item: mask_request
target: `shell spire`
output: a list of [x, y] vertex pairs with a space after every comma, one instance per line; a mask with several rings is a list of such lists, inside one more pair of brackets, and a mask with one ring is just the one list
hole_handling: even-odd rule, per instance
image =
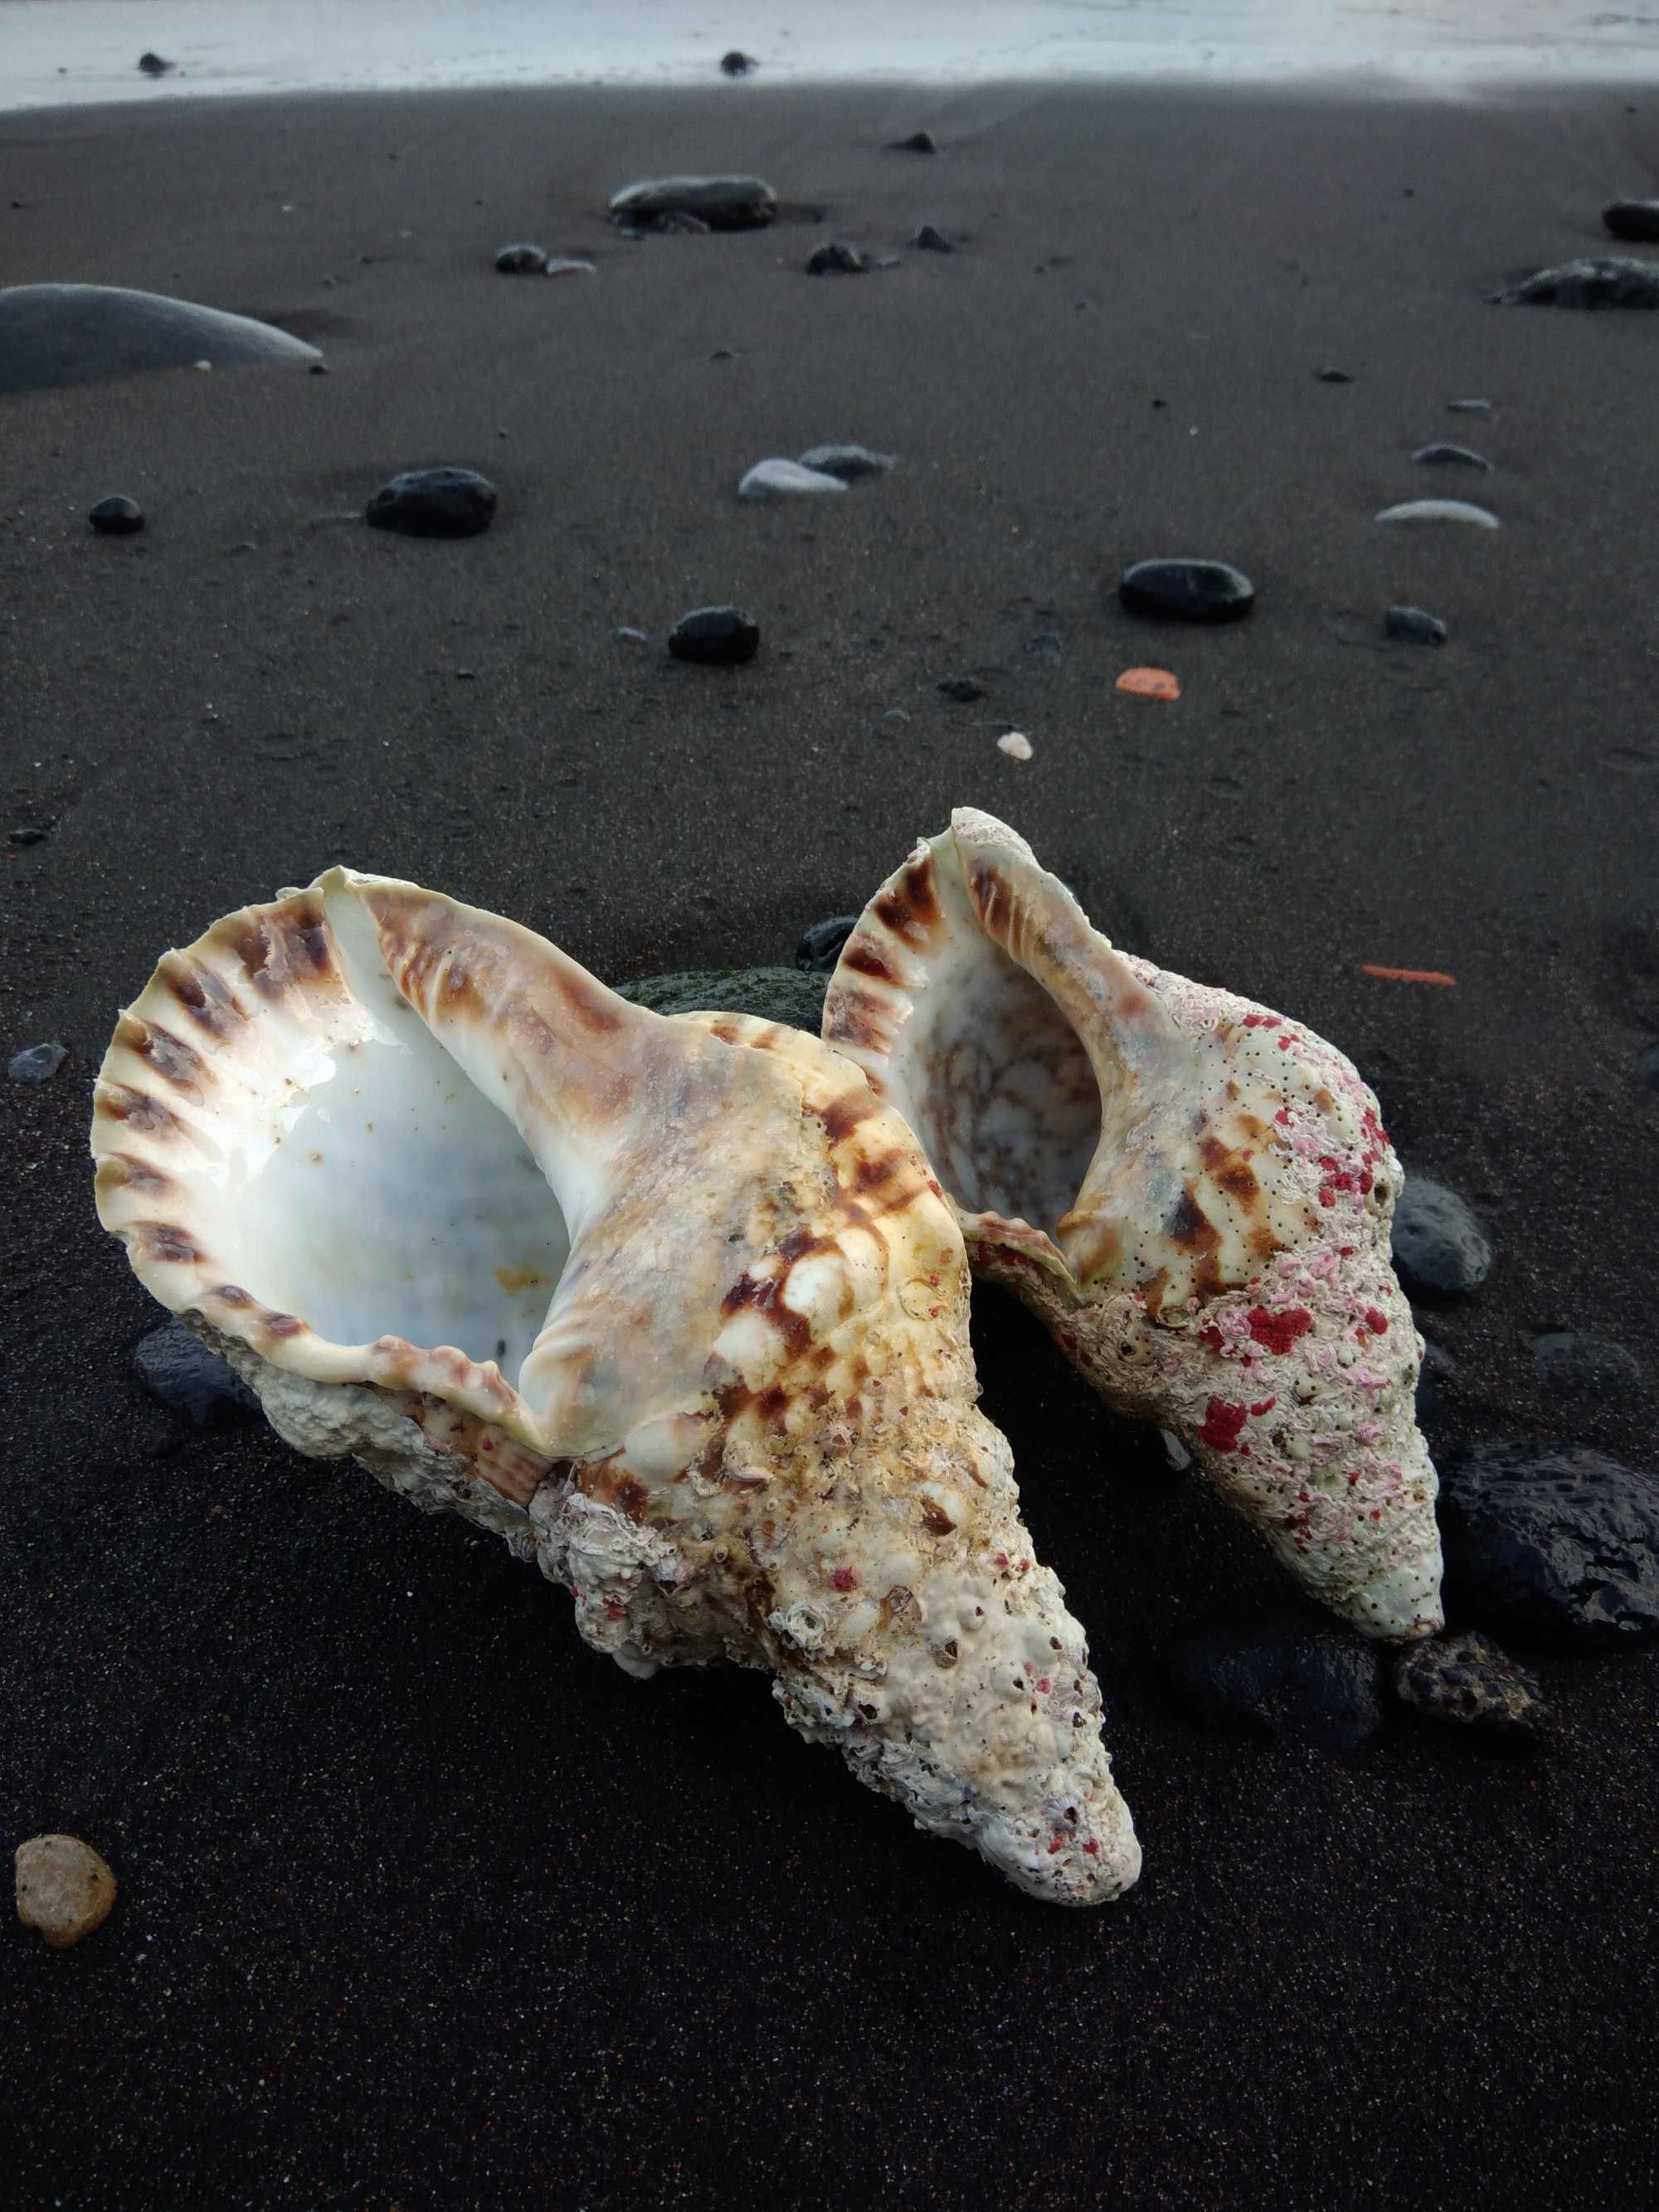
[[169, 953], [117, 1027], [95, 1095], [98, 1209], [154, 1293], [233, 1360], [288, 1442], [318, 1457], [353, 1454], [399, 1494], [490, 1527], [573, 1595], [580, 1633], [634, 1674], [725, 1659], [769, 1669], [786, 1717], [933, 1832], [969, 1844], [1031, 1895], [1075, 1905], [1105, 1902], [1136, 1879], [1139, 1846], [1112, 1777], [1084, 1635], [1024, 1530], [1007, 1445], [981, 1414], [967, 1333], [968, 1262], [958, 1227], [911, 1134], [843, 1057], [801, 1033], [727, 1014], [664, 1018], [627, 1004], [533, 932], [411, 884], [335, 869], [309, 888], [225, 918], [185, 951]]
[[1346, 1057], [1298, 1023], [1116, 951], [1015, 832], [988, 815], [962, 808], [879, 889], [846, 943], [826, 1000], [823, 1036], [854, 1060], [919, 1137], [955, 1206], [975, 1269], [1010, 1286], [1036, 1311], [1108, 1403], [1174, 1431], [1308, 1590], [1372, 1637], [1423, 1637], [1441, 1626], [1435, 1474], [1413, 1413], [1422, 1346], [1391, 1265], [1389, 1226], [1402, 1177], [1371, 1094]]

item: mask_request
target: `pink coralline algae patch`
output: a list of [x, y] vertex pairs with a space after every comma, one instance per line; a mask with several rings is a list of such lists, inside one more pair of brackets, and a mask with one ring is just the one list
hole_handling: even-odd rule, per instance
[[1230, 1452], [1237, 1449], [1242, 1431], [1249, 1416], [1248, 1407], [1212, 1397], [1208, 1401], [1204, 1421], [1197, 1433], [1199, 1441], [1218, 1451]]
[[1297, 1340], [1313, 1328], [1313, 1317], [1304, 1308], [1294, 1307], [1273, 1310], [1259, 1305], [1251, 1307], [1247, 1316], [1251, 1336], [1271, 1352], [1281, 1356], [1289, 1351]]

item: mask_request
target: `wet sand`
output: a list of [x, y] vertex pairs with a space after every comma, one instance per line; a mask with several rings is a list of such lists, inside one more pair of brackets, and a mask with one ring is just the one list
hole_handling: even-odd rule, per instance
[[[1654, 2195], [1658, 1657], [1540, 1665], [1558, 1727], [1530, 1763], [1399, 1723], [1365, 1764], [1196, 1730], [1169, 1708], [1159, 1655], [1184, 1627], [1281, 1603], [1274, 1573], [1196, 1487], [1095, 1407], [1031, 1324], [988, 1295], [975, 1320], [988, 1412], [1012, 1439], [1034, 1533], [1088, 1628], [1147, 1871], [1124, 1905], [1077, 1917], [1029, 1905], [789, 1735], [757, 1676], [629, 1681], [575, 1641], [567, 1599], [460, 1524], [424, 1522], [354, 1470], [299, 1461], [258, 1429], [155, 1452], [171, 1431], [125, 1364], [157, 1312], [94, 1220], [85, 1148], [91, 1081], [112, 1022], [164, 946], [337, 859], [424, 881], [538, 927], [605, 976], [787, 958], [805, 923], [858, 905], [914, 838], [969, 802], [1011, 819], [1121, 945], [1295, 1014], [1358, 1061], [1407, 1163], [1456, 1187], [1493, 1226], [1499, 1257], [1484, 1291], [1419, 1320], [1458, 1364], [1433, 1444], [1547, 1434], [1650, 1463], [1656, 1102], [1632, 1069], [1659, 1030], [1656, 318], [1497, 310], [1483, 299], [1509, 276], [1600, 246], [1602, 200], [1656, 189], [1659, 105], [1626, 91], [1448, 105], [1163, 90], [770, 88], [702, 93], [481, 93], [33, 114], [0, 120], [4, 279], [128, 283], [269, 318], [325, 348], [331, 374], [179, 371], [0, 399], [3, 821], [53, 828], [9, 855], [3, 1041], [70, 1048], [51, 1085], [5, 1091], [7, 1264], [0, 1787], [9, 1842], [62, 1827], [101, 1849], [123, 1886], [107, 1926], [65, 1955], [14, 1928], [0, 2006], [0, 2194], [24, 2206], [899, 2203], [1635, 2206]], [[758, 169], [795, 211], [765, 233], [626, 243], [604, 221], [609, 192], [644, 173]], [[447, 461], [484, 469], [502, 495], [489, 535], [461, 544], [403, 541], [345, 520], [393, 470]], [[1171, 551], [1236, 562], [1259, 588], [1253, 619], [1218, 632], [1147, 628], [1111, 596], [1126, 562]], [[900, 471], [832, 501], [755, 509], [732, 495], [752, 461], [848, 439], [899, 454]], [[1648, 1384], [1617, 1403], [1549, 1402], [1527, 1346], [1553, 1326], [1619, 1338], [1648, 1363]], [[686, 607], [734, 599], [761, 621], [760, 657], [736, 672], [671, 663], [661, 640]], [[922, 220], [963, 242], [858, 279], [802, 274], [822, 237], [896, 252]], [[1431, 495], [1480, 500], [1502, 531], [1391, 534], [1376, 510]], [[490, 257], [520, 238], [596, 259], [595, 278], [502, 279]], [[1382, 610], [1405, 599], [1450, 623], [1443, 650], [1382, 643]], [[111, 490], [146, 507], [141, 538], [95, 539], [84, 513]], [[1431, 439], [1474, 444], [1497, 465], [1479, 480], [1411, 465]], [[1179, 675], [1174, 707], [1115, 694], [1117, 672], [1148, 661]], [[1359, 963], [1450, 971], [1451, 991], [1364, 979]], [[988, 696], [954, 706], [935, 685], [971, 672]], [[925, 125], [937, 158], [881, 150]]]

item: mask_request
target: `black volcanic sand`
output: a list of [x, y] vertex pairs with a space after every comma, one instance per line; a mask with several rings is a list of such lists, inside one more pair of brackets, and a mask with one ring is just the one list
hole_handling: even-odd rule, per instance
[[[1031, 1905], [790, 1735], [754, 1674], [630, 1680], [577, 1644], [566, 1598], [461, 1524], [422, 1520], [352, 1468], [301, 1462], [258, 1428], [184, 1443], [129, 1376], [129, 1346], [158, 1316], [94, 1219], [85, 1150], [91, 1079], [112, 1020], [163, 947], [338, 859], [418, 878], [534, 924], [606, 976], [787, 959], [805, 923], [850, 908], [957, 802], [1008, 816], [1121, 944], [1291, 1012], [1352, 1053], [1407, 1158], [1472, 1200], [1498, 1247], [1487, 1287], [1425, 1322], [1457, 1363], [1436, 1444], [1540, 1431], [1652, 1463], [1656, 1102], [1632, 1071], [1659, 1030], [1656, 319], [1500, 311], [1485, 297], [1512, 276], [1596, 248], [1603, 201], [1659, 176], [1659, 106], [1649, 93], [1419, 106], [1155, 89], [732, 92], [477, 94], [31, 114], [4, 122], [8, 278], [133, 284], [270, 319], [325, 348], [332, 374], [180, 371], [3, 402], [4, 821], [55, 825], [11, 854], [3, 1043], [70, 1047], [52, 1085], [9, 1089], [0, 1790], [6, 1842], [66, 1828], [107, 1855], [122, 1889], [106, 1927], [67, 1954], [14, 1929], [0, 1990], [0, 2197], [32, 2208], [805, 2204], [1635, 2206], [1654, 2198], [1659, 1656], [1539, 1666], [1556, 1734], [1530, 1763], [1399, 1722], [1364, 1765], [1188, 1726], [1159, 1686], [1168, 1639], [1218, 1613], [1258, 1618], [1283, 1592], [1247, 1538], [1093, 1401], [1024, 1317], [987, 1294], [976, 1316], [987, 1407], [1012, 1440], [1036, 1537], [1089, 1628], [1146, 1873], [1122, 1906], [1080, 1916]], [[609, 192], [642, 174], [752, 168], [823, 222], [628, 244], [604, 220]], [[493, 530], [462, 544], [398, 540], [343, 520], [397, 469], [477, 466], [501, 489]], [[1257, 584], [1254, 617], [1220, 632], [1148, 627], [1115, 605], [1121, 568], [1159, 553], [1233, 561]], [[1493, 399], [1478, 429], [1501, 532], [1394, 533], [1370, 517], [1425, 489], [1413, 450], [1473, 430], [1455, 397]], [[848, 439], [899, 454], [899, 471], [832, 501], [740, 506], [734, 485], [752, 461]], [[1569, 1413], [1540, 1389], [1527, 1347], [1541, 1330], [1590, 1328], [1643, 1357], [1639, 1391]], [[684, 607], [730, 599], [757, 615], [761, 654], [738, 672], [677, 665], [662, 642]], [[802, 275], [821, 236], [892, 251], [927, 220], [963, 244], [847, 283]], [[491, 257], [513, 235], [595, 258], [595, 279], [503, 283]], [[1432, 657], [1380, 637], [1392, 602], [1431, 605], [1452, 628]], [[112, 489], [144, 505], [141, 538], [98, 539], [85, 511]], [[1115, 674], [1148, 661], [1179, 674], [1176, 707], [1115, 695]], [[1454, 991], [1365, 980], [1360, 962], [1451, 970]], [[883, 146], [923, 125], [939, 158], [898, 164]], [[957, 708], [935, 685], [969, 672], [988, 696]]]

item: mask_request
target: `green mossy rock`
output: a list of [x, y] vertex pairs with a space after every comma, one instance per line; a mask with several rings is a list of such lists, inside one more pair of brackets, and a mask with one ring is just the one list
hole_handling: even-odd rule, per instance
[[818, 1034], [829, 978], [785, 967], [757, 967], [735, 970], [696, 971], [649, 976], [617, 988], [620, 997], [665, 1016], [693, 1012], [736, 1012]]

